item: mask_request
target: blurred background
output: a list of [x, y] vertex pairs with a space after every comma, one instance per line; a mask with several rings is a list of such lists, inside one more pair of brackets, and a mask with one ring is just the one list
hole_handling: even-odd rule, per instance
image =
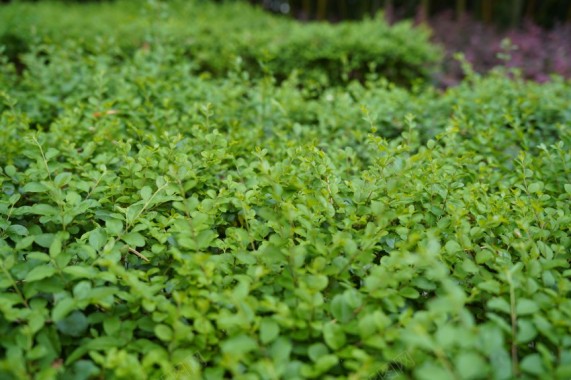
[[521, 26], [524, 21], [531, 21], [543, 27], [551, 27], [571, 20], [571, 1], [567, 0], [249, 0], [253, 4], [258, 4], [273, 12], [287, 14], [300, 19], [321, 20], [325, 19], [333, 21], [351, 19], [357, 19], [375, 14], [380, 10], [384, 10], [389, 19], [415, 18], [420, 20], [429, 19], [444, 13], [451, 13], [458, 18], [467, 14], [487, 24], [492, 24], [502, 27], [514, 27]]
[[484, 72], [500, 64], [521, 68], [525, 78], [542, 82], [548, 80], [551, 73], [556, 73], [571, 78], [571, 0], [248, 0], [253, 4], [260, 6], [274, 13], [279, 13], [301, 20], [325, 20], [334, 22], [372, 17], [381, 11], [389, 24], [404, 19], [411, 19], [418, 24], [425, 24], [432, 29], [434, 42], [443, 44], [447, 52], [446, 67], [440, 80], [443, 86], [454, 85], [462, 75], [460, 64], [453, 57], [456, 52], [462, 52], [477, 72]]
[[[272, 12], [284, 14], [302, 20], [326, 20], [334, 22], [344, 20], [355, 20], [374, 15], [380, 11], [384, 11], [388, 19], [392, 21], [405, 18], [414, 18], [420, 21], [427, 21], [444, 13], [453, 14], [457, 19], [467, 14], [474, 18], [487, 24], [491, 24], [501, 27], [519, 27], [526, 21], [530, 21], [542, 27], [550, 28], [562, 23], [571, 22], [571, 0], [201, 0], [218, 2], [245, 1], [254, 5], [258, 5]], [[61, 0], [70, 3], [84, 3], [113, 2], [113, 0]], [[0, 3], [23, 2], [39, 2], [43, 0], [0, 0]], [[142, 3], [146, 0], [134, 0]]]
[[[444, 47], [445, 53], [444, 68], [436, 79], [443, 88], [456, 84], [463, 76], [461, 65], [454, 57], [458, 52], [462, 53], [476, 72], [484, 73], [497, 66], [504, 66], [520, 69], [524, 78], [540, 82], [548, 81], [551, 74], [558, 74], [571, 79], [571, 0], [198, 0], [207, 3], [246, 2], [272, 13], [304, 22], [337, 22], [377, 17], [384, 17], [390, 24], [403, 20], [410, 20], [420, 28], [430, 28], [432, 41]], [[113, 3], [115, 0], [61, 0], [66, 3]], [[133, 0], [133, 3], [169, 3], [169, 0]], [[42, 0], [0, 0], [0, 3], [33, 2], [45, 2]]]

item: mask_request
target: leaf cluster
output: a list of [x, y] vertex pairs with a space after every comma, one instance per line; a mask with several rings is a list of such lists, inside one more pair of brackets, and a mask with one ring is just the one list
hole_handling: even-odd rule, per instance
[[16, 3], [3, 7], [0, 16], [0, 44], [5, 45], [7, 54], [11, 60], [20, 64], [19, 55], [28, 51], [39, 42], [58, 45], [74, 40], [84, 51], [110, 54], [114, 59], [121, 60], [142, 48], [146, 50], [157, 43], [174, 47], [181, 53], [180, 57], [193, 62], [192, 72], [206, 73], [220, 78], [239, 66], [251, 76], [258, 77], [270, 74], [280, 82], [292, 75], [301, 76], [305, 86], [321, 88], [325, 86], [343, 84], [355, 79], [364, 80], [369, 76], [384, 77], [395, 83], [407, 86], [417, 82], [430, 81], [433, 73], [441, 59], [441, 50], [428, 42], [429, 34], [427, 30], [413, 29], [409, 22], [401, 22], [392, 28], [381, 18], [360, 22], [345, 22], [335, 25], [325, 23], [301, 24], [292, 20], [271, 15], [240, 2], [226, 4], [222, 7], [198, 1], [176, 1], [168, 3], [148, 1], [141, 8], [136, 2], [120, 1], [115, 3], [89, 4], [42, 3], [38, 4]]

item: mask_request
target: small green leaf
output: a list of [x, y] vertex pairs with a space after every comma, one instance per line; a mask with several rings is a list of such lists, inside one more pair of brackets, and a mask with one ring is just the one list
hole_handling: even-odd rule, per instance
[[55, 183], [56, 187], [62, 188], [63, 187], [69, 183], [71, 179], [71, 173], [67, 172], [64, 172], [57, 175], [54, 180], [54, 185]]
[[137, 232], [132, 232], [125, 235], [124, 235], [122, 239], [128, 244], [133, 247], [141, 247], [145, 245], [145, 241], [144, 236]]
[[55, 236], [54, 234], [49, 233], [45, 233], [43, 234], [35, 235], [35, 243], [45, 248], [49, 248], [51, 245]]
[[531, 300], [522, 298], [522, 299], [517, 300], [516, 313], [519, 315], [527, 315], [536, 313], [539, 309], [539, 307], [536, 302], [535, 302]]
[[126, 216], [126, 222], [131, 225], [133, 225], [135, 221], [136, 223], [136, 218], [140, 217], [141, 213], [143, 209], [144, 205], [140, 203], [135, 203], [127, 208], [126, 211], [125, 218]]
[[9, 203], [13, 205], [17, 203], [21, 198], [21, 195], [18, 193], [11, 195], [9, 199]]
[[148, 186], [144, 186], [140, 191], [141, 198], [145, 201], [149, 200], [151, 197], [153, 193], [152, 189]]
[[258, 349], [258, 345], [255, 340], [244, 334], [242, 334], [226, 340], [221, 345], [222, 352], [232, 355], [239, 355], [244, 354], [248, 352], [253, 351]]
[[517, 339], [518, 343], [527, 343], [533, 340], [537, 335], [537, 330], [535, 327], [533, 322], [528, 320], [522, 319], [518, 319], [517, 335]]
[[88, 360], [79, 360], [73, 364], [73, 371], [77, 374], [81, 374], [81, 378], [85, 379], [96, 378], [100, 371], [99, 367], [96, 366], [92, 361]]
[[49, 160], [59, 155], [60, 155], [60, 151], [54, 148], [50, 147], [51, 148], [48, 148], [45, 154], [46, 159]]
[[316, 361], [321, 357], [328, 354], [329, 350], [325, 344], [321, 343], [315, 343], [310, 346], [308, 350], [308, 355], [312, 361]]
[[58, 330], [64, 334], [76, 337], [82, 336], [86, 330], [89, 324], [88, 320], [82, 312], [78, 311], [75, 311], [67, 317], [56, 322], [56, 326]]
[[28, 193], [41, 193], [47, 191], [47, 187], [41, 183], [37, 182], [31, 182], [26, 184], [23, 188], [23, 192]]
[[17, 171], [16, 167], [15, 167], [12, 165], [8, 165], [4, 168], [4, 171], [8, 176], [12, 177], [16, 175]]
[[42, 215], [44, 216], [57, 215], [59, 214], [59, 210], [53, 206], [46, 204], [36, 204], [32, 206], [31, 206], [30, 210], [32, 214]]
[[323, 336], [326, 343], [329, 347], [335, 350], [340, 348], [345, 345], [346, 341], [346, 337], [343, 331], [342, 327], [335, 323], [331, 322], [324, 325], [323, 330]]
[[26, 255], [26, 257], [27, 259], [36, 260], [43, 262], [48, 263], [51, 261], [51, 258], [46, 254], [42, 252], [32, 252]]
[[529, 185], [528, 189], [530, 193], [536, 193], [542, 191], [544, 187], [544, 183], [542, 182], [534, 182]]
[[61, 252], [62, 250], [62, 241], [60, 236], [56, 235], [53, 240], [50, 246], [49, 251], [50, 256], [53, 258], [57, 257]]
[[32, 235], [29, 235], [19, 241], [16, 245], [16, 250], [23, 250], [31, 246], [33, 243], [35, 239], [36, 238]]
[[196, 238], [197, 248], [198, 249], [204, 249], [210, 246], [210, 245], [218, 235], [215, 232], [211, 230], [204, 230], [199, 233]]
[[260, 339], [262, 343], [266, 344], [276, 339], [279, 335], [280, 329], [278, 323], [272, 319], [268, 318], [264, 318], [260, 326]]
[[494, 258], [494, 256], [492, 252], [486, 249], [485, 249], [478, 251], [476, 254], [476, 263], [478, 264], [482, 264], [487, 262], [491, 262]]
[[495, 297], [488, 301], [487, 305], [489, 308], [499, 310], [509, 314], [511, 313], [511, 308], [509, 303], [503, 298], [499, 297]]
[[160, 339], [164, 341], [171, 341], [173, 337], [173, 332], [172, 328], [164, 324], [160, 324], [155, 326], [154, 331], [155, 331], [155, 335]]
[[68, 266], [62, 270], [65, 273], [72, 275], [73, 277], [82, 278], [86, 278], [90, 279], [95, 277], [97, 275], [98, 271], [97, 269], [93, 267], [88, 267], [82, 266], [76, 265], [78, 266]]
[[89, 237], [89, 244], [97, 251], [101, 249], [105, 244], [107, 240], [107, 234], [105, 230], [101, 228], [97, 228], [97, 229], [91, 231]]
[[545, 370], [542, 363], [541, 356], [535, 353], [527, 356], [521, 361], [520, 366], [522, 370], [533, 375], [540, 376], [544, 374]]
[[349, 304], [347, 303], [345, 298], [343, 294], [337, 294], [333, 299], [331, 303], [331, 311], [333, 315], [339, 322], [344, 323], [350, 320], [353, 316], [353, 310]]
[[27, 236], [29, 233], [28, 229], [25, 227], [21, 225], [15, 224], [8, 226], [7, 232], [13, 234], [21, 236]]
[[305, 278], [307, 278], [307, 286], [315, 290], [320, 291], [326, 288], [328, 284], [328, 277], [325, 275], [309, 275]]
[[56, 322], [66, 317], [71, 311], [75, 309], [76, 304], [74, 299], [67, 297], [69, 298], [64, 298], [57, 303], [52, 311], [52, 319]]
[[452, 347], [459, 339], [458, 329], [456, 327], [449, 325], [442, 325], [435, 333], [435, 337], [438, 344], [444, 349]]
[[533, 177], [534, 173], [531, 169], [526, 168], [524, 171], [524, 176], [525, 178], [529, 178]]
[[319, 374], [325, 373], [327, 371], [338, 364], [339, 363], [339, 359], [336, 355], [330, 354], [329, 355], [325, 355], [320, 357], [316, 362], [315, 364], [315, 368]]
[[68, 365], [74, 362], [81, 357], [86, 353], [92, 350], [108, 351], [121, 345], [125, 343], [117, 337], [104, 336], [103, 336], [83, 341], [81, 345], [68, 356], [65, 361], [65, 364]]
[[109, 337], [104, 336], [92, 339], [85, 344], [89, 350], [108, 350], [117, 346], [121, 345], [121, 340], [117, 337]]
[[463, 261], [461, 266], [463, 270], [469, 273], [473, 274], [478, 273], [479, 269], [479, 266], [474, 263], [471, 259], [467, 258], [466, 257]]
[[74, 297], [78, 300], [87, 299], [92, 289], [92, 286], [90, 281], [80, 281], [74, 286], [73, 291]]
[[[454, 380], [455, 378], [451, 372], [445, 368], [438, 364], [431, 361], [426, 361], [421, 365], [415, 367], [414, 372], [414, 379], [425, 380]], [[390, 369], [385, 373], [392, 377], [398, 375], [400, 371], [397, 369], [388, 368]]]
[[112, 235], [119, 235], [123, 230], [123, 224], [120, 220], [114, 219], [108, 219], [105, 224], [106, 224], [106, 228], [108, 232]]
[[121, 326], [121, 320], [116, 316], [106, 318], [103, 322], [103, 328], [107, 335], [112, 336], [118, 333], [119, 333]]
[[51, 276], [56, 272], [55, 268], [51, 266], [47, 265], [40, 265], [31, 270], [26, 276], [25, 279], [26, 282], [31, 282], [38, 281]]
[[454, 240], [451, 240], [447, 242], [445, 246], [446, 251], [450, 254], [454, 254], [454, 253], [462, 251], [462, 248], [458, 242]]
[[456, 359], [456, 367], [462, 379], [479, 379], [486, 378], [488, 373], [488, 367], [484, 359], [477, 354], [472, 352], [466, 352], [458, 355]]
[[280, 337], [275, 340], [270, 349], [270, 354], [273, 360], [278, 363], [281, 362], [288, 362], [292, 349], [292, 343], [288, 338], [284, 337]]
[[403, 287], [399, 292], [400, 295], [406, 298], [415, 299], [416, 299], [420, 296], [419, 292], [415, 289], [411, 287]]

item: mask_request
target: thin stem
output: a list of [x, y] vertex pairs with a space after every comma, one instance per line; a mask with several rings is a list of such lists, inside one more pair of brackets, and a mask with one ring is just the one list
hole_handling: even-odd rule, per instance
[[[523, 182], [526, 194], [528, 197], [528, 199], [532, 196], [529, 190], [527, 181], [526, 176], [526, 166], [524, 161], [524, 157], [523, 156], [520, 162], [520, 166], [522, 167], [522, 172]], [[542, 229], [544, 228], [544, 224], [540, 219], [539, 215], [537, 211], [531, 202], [530, 201], [530, 206], [534, 215], [535, 220], [539, 228]], [[542, 242], [544, 239], [542, 236], [541, 238]]]
[[159, 187], [147, 201], [143, 206], [141, 210], [136, 214], [131, 223], [130, 223], [126, 226], [126, 230], [131, 229], [132, 225], [141, 215], [146, 210], [153, 199], [158, 193], [166, 187], [170, 183], [166, 182], [163, 186]]
[[196, 241], [196, 233], [193, 224], [192, 219], [189, 208], [186, 202], [186, 192], [183, 185], [181, 180], [177, 177], [177, 183], [179, 187], [180, 194], [183, 198], [182, 203], [184, 207], [184, 211], [189, 225], [192, 236], [194, 241]]
[[145, 256], [144, 255], [133, 248], [130, 247], [128, 248], [129, 252], [130, 252], [134, 254], [140, 258], [147, 262], [150, 262], [150, 260]]
[[515, 289], [513, 284], [512, 275], [511, 271], [507, 271], [507, 279], [510, 289], [510, 308], [511, 320], [512, 340], [511, 345], [512, 367], [512, 373], [516, 378], [518, 374], [518, 355], [516, 338], [517, 332], [517, 319], [516, 306]]
[[50, 172], [47, 159], [46, 158], [41, 145], [38, 141], [35, 135], [31, 138], [38, 147], [40, 151], [49, 179], [52, 181], [51, 173]]
[[106, 172], [105, 170], [97, 180], [93, 187], [91, 189], [88, 193], [85, 198], [86, 200], [89, 199], [93, 192], [95, 190], [102, 179], [106, 174]]
[[28, 302], [27, 301], [23, 294], [18, 287], [12, 276], [9, 271], [5, 268], [4, 264], [2, 262], [2, 269], [11, 282], [13, 287], [27, 309], [28, 308], [29, 308]]
[[295, 262], [293, 254], [295, 243], [294, 235], [295, 235], [294, 229], [294, 225], [293, 220], [290, 220], [291, 230], [290, 238], [291, 240], [292, 245], [289, 249], [289, 253], [288, 257], [290, 272], [291, 275], [293, 280], [294, 286], [296, 289], [298, 286], [298, 280], [295, 266]]

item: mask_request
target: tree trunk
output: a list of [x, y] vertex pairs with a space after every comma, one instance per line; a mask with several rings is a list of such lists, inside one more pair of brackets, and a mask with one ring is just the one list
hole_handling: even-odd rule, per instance
[[393, 0], [385, 0], [384, 13], [385, 11], [385, 17], [388, 24], [392, 24], [394, 20], [393, 21], [394, 15], [394, 7]]
[[430, 8], [430, 0], [421, 0], [421, 2], [417, 15], [417, 22], [420, 24], [426, 23], [428, 19]]
[[303, 0], [303, 9], [304, 17], [309, 20], [309, 18], [310, 20], [312, 15], [311, 12], [311, 1], [309, 0]]
[[371, 12], [372, 17], [376, 17], [375, 16], [377, 13], [381, 6], [381, 1], [379, 0], [373, 0]]
[[341, 20], [345, 20], [349, 17], [348, 13], [347, 0], [339, 0], [340, 6], [340, 18]]
[[456, 0], [456, 17], [457, 19], [461, 19], [465, 15], [466, 11], [466, 0]]
[[322, 20], [326, 19], [327, 15], [327, 0], [318, 0], [317, 19]]
[[487, 24], [491, 24], [493, 19], [493, 0], [483, 0], [482, 3], [482, 15], [483, 21]]
[[537, 2], [536, 4], [536, 0], [529, 0], [527, 1], [526, 12], [525, 11], [526, 16], [524, 16], [528, 19], [534, 20], [534, 18]]
[[521, 18], [523, 7], [523, 0], [512, 0], [512, 8], [510, 17], [511, 21], [510, 23], [512, 28], [517, 28], [521, 23]]

